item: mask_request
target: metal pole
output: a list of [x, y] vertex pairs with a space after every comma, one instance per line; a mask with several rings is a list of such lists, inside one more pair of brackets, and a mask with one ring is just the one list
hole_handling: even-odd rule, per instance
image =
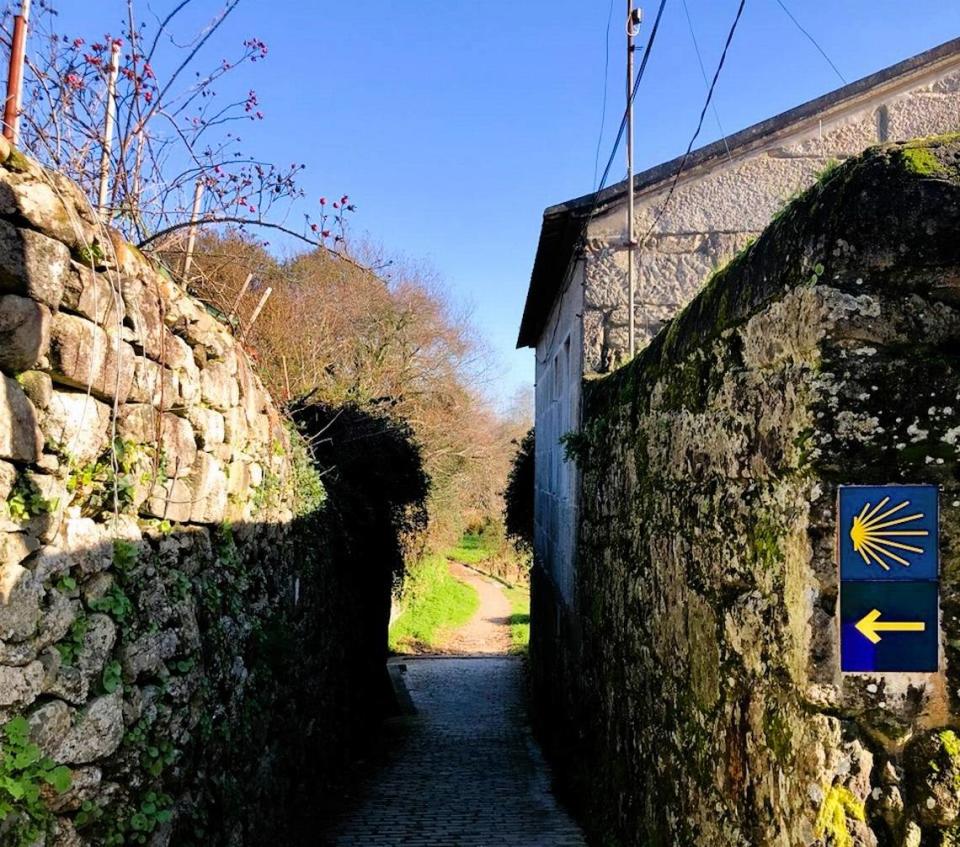
[[202, 180], [198, 180], [196, 184], [188, 238], [182, 273], [183, 279], [186, 283], [192, 260], [197, 228], [196, 225], [199, 215], [204, 185]]
[[6, 100], [4, 110], [3, 136], [15, 146], [19, 140], [19, 123], [22, 98], [23, 70], [25, 60], [26, 42], [30, 8], [30, 0], [22, 0], [20, 14], [15, 17], [12, 37]]
[[107, 207], [108, 184], [110, 168], [110, 158], [115, 118], [116, 104], [116, 85], [119, 71], [120, 51], [120, 45], [114, 42], [111, 49], [111, 59], [108, 80], [106, 110], [99, 176], [98, 214], [102, 220]]
[[635, 305], [636, 290], [635, 269], [635, 214], [634, 191], [634, 129], [633, 112], [634, 42], [642, 16], [641, 10], [633, 8], [633, 0], [627, 0], [627, 21], [626, 25], [627, 43], [627, 73], [626, 82], [627, 104], [627, 139], [626, 146], [627, 168], [627, 221], [626, 232], [628, 269], [627, 267], [629, 322], [628, 336], [629, 358], [634, 358], [636, 351]]

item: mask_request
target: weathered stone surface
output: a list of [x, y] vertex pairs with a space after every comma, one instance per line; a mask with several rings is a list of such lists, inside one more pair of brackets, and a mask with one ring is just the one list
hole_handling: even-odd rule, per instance
[[119, 692], [94, 699], [78, 716], [76, 722], [57, 750], [54, 758], [58, 761], [74, 764], [86, 764], [108, 756], [116, 750], [122, 741], [123, 733], [122, 700]]
[[68, 517], [63, 522], [60, 532], [59, 548], [71, 551], [72, 564], [85, 573], [92, 574], [104, 570], [112, 565], [113, 555], [112, 535], [104, 525], [86, 517]]
[[42, 411], [46, 410], [52, 397], [52, 380], [47, 373], [36, 370], [30, 370], [17, 375], [17, 380], [26, 395], [36, 409]]
[[0, 564], [0, 640], [16, 642], [23, 641], [32, 636], [36, 629], [40, 616], [40, 600], [42, 592], [41, 586], [34, 581], [32, 573], [21, 565], [8, 561]]
[[38, 459], [42, 449], [43, 440], [37, 421], [36, 411], [16, 381], [4, 375], [0, 375], [0, 458], [23, 462], [34, 462]]
[[8, 667], [0, 666], [0, 706], [6, 707], [13, 706], [24, 707], [30, 705], [39, 695], [44, 676], [44, 667], [39, 661], [35, 661], [23, 667]]
[[41, 421], [41, 427], [48, 443], [82, 464], [94, 459], [100, 455], [109, 443], [110, 406], [83, 392], [53, 390]]
[[70, 708], [63, 701], [53, 700], [39, 707], [31, 713], [29, 717], [30, 733], [32, 741], [36, 743], [45, 756], [52, 756], [59, 751], [65, 737], [70, 730], [72, 725]]
[[30, 369], [45, 352], [49, 342], [50, 322], [50, 312], [45, 306], [31, 299], [15, 295], [0, 295], [0, 368], [9, 373], [15, 374]]
[[174, 656], [176, 652], [178, 644], [177, 634], [170, 630], [159, 632], [142, 636], [134, 642], [124, 648], [122, 657], [124, 678], [133, 682], [145, 673], [156, 673], [162, 669], [164, 661]]
[[77, 316], [59, 313], [53, 319], [49, 357], [53, 380], [68, 386], [89, 390], [96, 396], [109, 401], [116, 397], [122, 404], [128, 396], [134, 375], [135, 355], [130, 345], [116, 337], [110, 335], [95, 324]]
[[29, 297], [53, 309], [59, 306], [70, 265], [70, 255], [67, 246], [30, 230], [19, 229], [4, 221], [0, 221], [0, 291]]
[[228, 496], [228, 483], [227, 476], [221, 464], [209, 454], [201, 451], [198, 455], [194, 466], [191, 480], [194, 502], [191, 512], [191, 521], [198, 523], [218, 523], [224, 520]]
[[91, 614], [87, 620], [88, 625], [84, 638], [82, 647], [77, 656], [76, 664], [79, 670], [89, 679], [95, 679], [102, 671], [113, 650], [117, 636], [116, 627], [111, 618], [104, 614]]
[[134, 375], [128, 398], [129, 402], [150, 404], [159, 409], [167, 410], [180, 405], [181, 398], [179, 384], [176, 373], [144, 357], [138, 357], [135, 364]]
[[189, 522], [194, 502], [192, 489], [182, 480], [178, 478], [170, 478], [162, 484], [155, 485], [146, 500], [141, 507], [141, 513], [147, 516], [175, 522]]
[[[750, 248], [727, 265], [631, 363], [583, 386], [582, 429], [571, 441], [582, 477], [573, 605], [561, 595], [559, 564], [547, 575], [535, 568], [531, 657], [540, 718], [590, 819], [602, 822], [602, 834], [624, 845], [903, 844], [947, 840], [960, 822], [960, 738], [953, 733], [958, 705], [956, 582], [960, 533], [960, 431], [958, 427], [960, 303], [952, 294], [960, 265], [960, 174], [954, 164], [960, 143], [946, 140], [878, 148], [847, 163], [792, 205]], [[839, 673], [836, 485], [896, 481], [940, 485], [943, 521], [941, 619], [944, 649], [938, 672], [925, 675]], [[664, 249], [690, 248], [680, 236]], [[538, 561], [549, 560], [551, 548], [540, 545]], [[550, 527], [551, 544], [563, 527]]]
[[74, 262], [71, 266], [70, 273], [66, 274], [63, 296], [60, 306], [64, 309], [75, 312], [101, 326], [116, 325], [123, 317], [122, 312], [118, 315], [118, 299], [110, 280], [106, 275], [95, 272], [87, 266]]
[[7, 215], [18, 215], [25, 219], [35, 228], [54, 239], [78, 250], [95, 239], [94, 232], [88, 220], [81, 216], [72, 200], [75, 194], [71, 192], [64, 197], [65, 179], [56, 187], [43, 180], [39, 180], [0, 169], [0, 210]]
[[225, 426], [224, 417], [220, 412], [200, 406], [195, 406], [187, 410], [187, 418], [193, 426], [200, 446], [207, 449], [223, 443], [225, 439]]
[[225, 364], [218, 362], [211, 362], [201, 371], [201, 382], [202, 398], [204, 402], [221, 411], [228, 411], [239, 403], [239, 388], [236, 379], [230, 374], [229, 369]]
[[39, 548], [40, 543], [37, 539], [25, 532], [20, 531], [15, 524], [11, 527], [16, 531], [0, 531], [0, 561], [12, 563], [18, 563], [22, 561], [33, 552]]
[[122, 412], [118, 430], [123, 437], [140, 444], [157, 444], [159, 434], [159, 444], [166, 459], [164, 469], [167, 476], [186, 476], [196, 459], [197, 449], [193, 428], [188, 420], [175, 414], [162, 413], [152, 406], [145, 404], [130, 404]]

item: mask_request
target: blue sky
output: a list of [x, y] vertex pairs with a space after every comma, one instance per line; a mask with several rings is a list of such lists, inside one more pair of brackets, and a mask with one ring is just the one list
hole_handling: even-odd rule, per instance
[[[266, 159], [305, 162], [306, 210], [315, 211], [316, 197], [348, 193], [358, 207], [352, 231], [369, 234], [391, 251], [426, 260], [441, 274], [457, 302], [473, 306], [473, 320], [498, 357], [496, 393], [505, 398], [533, 378], [533, 354], [513, 350], [544, 207], [592, 191], [601, 112], [609, 0], [382, 0], [378, 3], [277, 0], [267, 4], [245, 0], [208, 48], [212, 61], [229, 54], [245, 38], [255, 34], [270, 45], [269, 59], [246, 69], [239, 87], [256, 89], [266, 120], [244, 131], [244, 141]], [[773, 0], [748, 0], [714, 99], [727, 134], [840, 86], [841, 80]], [[960, 35], [960, 5], [929, 0], [783, 0], [850, 81]], [[637, 104], [637, 164], [640, 169], [682, 153], [695, 126], [706, 88], [696, 59], [682, 0], [670, 0]], [[708, 73], [712, 74], [739, 0], [686, 0]], [[601, 147], [601, 171], [623, 110], [625, 2], [613, 0], [606, 127]], [[62, 32], [91, 36], [116, 28], [124, 5], [120, 0], [61, 0]], [[715, 119], [709, 113], [699, 145], [720, 136]], [[166, 11], [170, 2], [139, 0], [140, 10]], [[640, 45], [649, 31], [657, 4], [649, 0]], [[618, 155], [610, 182], [623, 178], [622, 153]], [[212, 12], [218, 0], [196, 0]]]

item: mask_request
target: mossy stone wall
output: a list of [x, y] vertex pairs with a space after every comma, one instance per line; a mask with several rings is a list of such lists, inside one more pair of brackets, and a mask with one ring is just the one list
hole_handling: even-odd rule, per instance
[[[960, 582], [960, 141], [943, 138], [874, 148], [832, 171], [785, 210], [760, 238], [711, 280], [697, 298], [633, 361], [608, 377], [586, 381], [583, 426], [574, 449], [583, 474], [574, 609], [567, 611], [543, 573], [534, 573], [532, 664], [538, 724], [558, 763], [561, 779], [601, 843], [615, 845], [916, 845], [951, 843], [960, 831], [960, 792], [952, 727], [960, 723]], [[835, 505], [838, 483], [930, 482], [942, 486], [942, 664], [937, 674], [839, 674]]]

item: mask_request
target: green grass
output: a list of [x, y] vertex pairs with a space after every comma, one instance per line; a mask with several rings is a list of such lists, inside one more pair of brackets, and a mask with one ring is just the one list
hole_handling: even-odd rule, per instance
[[530, 596], [528, 591], [521, 587], [511, 587], [503, 589], [511, 605], [510, 625], [512, 644], [512, 653], [526, 653], [529, 645], [530, 629]]
[[444, 555], [452, 560], [466, 564], [477, 564], [496, 556], [497, 550], [488, 547], [484, 538], [477, 534], [465, 533], [456, 546], [447, 550]]
[[447, 632], [467, 623], [479, 608], [479, 596], [474, 588], [455, 579], [449, 572], [446, 557], [438, 555], [429, 555], [412, 567], [407, 574], [404, 589], [405, 610], [394, 622], [389, 631], [389, 647], [395, 652], [423, 651], [440, 647]]

